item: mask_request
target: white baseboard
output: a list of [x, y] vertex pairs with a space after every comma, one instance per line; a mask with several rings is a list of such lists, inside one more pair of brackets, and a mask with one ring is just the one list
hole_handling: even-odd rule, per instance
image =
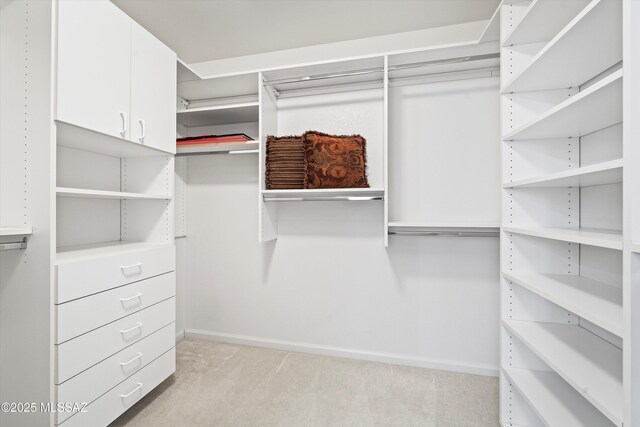
[[176, 343], [180, 341], [185, 338], [185, 329], [181, 329], [183, 330], [176, 331]]
[[185, 337], [209, 340], [235, 344], [269, 348], [281, 350], [315, 354], [361, 360], [417, 367], [488, 376], [498, 376], [499, 370], [497, 366], [492, 365], [446, 360], [424, 358], [388, 353], [382, 353], [336, 347], [269, 339], [208, 331], [187, 328], [183, 331]]

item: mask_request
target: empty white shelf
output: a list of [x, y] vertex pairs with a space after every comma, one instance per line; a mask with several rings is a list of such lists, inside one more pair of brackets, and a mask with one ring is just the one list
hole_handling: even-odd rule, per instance
[[117, 157], [140, 157], [163, 156], [172, 155], [172, 153], [166, 152], [158, 149], [125, 139], [91, 130], [64, 122], [56, 121], [57, 141], [58, 145], [70, 148], [101, 154]]
[[32, 230], [31, 227], [0, 227], [0, 237], [21, 236], [27, 236], [32, 234]]
[[618, 183], [622, 183], [623, 164], [623, 160], [620, 159], [578, 168], [538, 177], [521, 180], [503, 184], [503, 188], [562, 187], [582, 187]]
[[388, 230], [389, 234], [404, 235], [448, 236], [471, 237], [495, 237], [499, 236], [499, 224], [495, 223], [459, 223], [429, 222], [392, 221], [388, 223]]
[[[622, 60], [622, 1], [593, 0], [565, 27], [532, 59], [531, 63], [507, 82], [502, 89], [503, 93], [543, 90], [576, 87], [584, 83]], [[594, 54], [584, 54], [590, 51]]]
[[129, 241], [113, 241], [107, 242], [61, 247], [57, 247], [56, 260], [56, 264], [60, 264], [69, 263], [92, 258], [99, 258], [116, 254], [153, 248], [157, 248], [163, 246], [172, 246], [173, 243], [134, 242]]
[[515, 387], [535, 412], [547, 426], [578, 427], [603, 427], [614, 426], [610, 421], [583, 397], [579, 394], [557, 374], [553, 372], [531, 370], [512, 368], [505, 368], [504, 371], [511, 384]]
[[279, 190], [262, 190], [262, 196], [264, 201], [271, 201], [275, 202], [286, 201], [353, 201], [382, 200], [384, 197], [384, 189], [378, 188], [338, 188], [334, 189], [301, 189]]
[[506, 37], [502, 45], [506, 46], [550, 41], [554, 37], [589, 3], [589, 0], [533, 0], [527, 9], [521, 20]]
[[530, 122], [523, 125], [504, 136], [504, 141], [521, 140], [579, 137], [622, 122], [622, 86], [623, 70], [618, 70], [583, 91], [561, 103]]
[[575, 275], [520, 273], [503, 273], [505, 278], [587, 320], [618, 336], [622, 337], [623, 331], [622, 290], [623, 289], [584, 277]]
[[235, 104], [193, 108], [177, 111], [177, 122], [188, 127], [218, 125], [232, 123], [242, 123], [257, 122], [259, 111], [258, 102], [246, 102]]
[[616, 347], [580, 326], [572, 325], [509, 320], [503, 322], [507, 329], [527, 346], [559, 375], [616, 425], [621, 427], [623, 406], [622, 371], [622, 350]]
[[548, 227], [528, 228], [514, 227], [510, 226], [508, 227], [503, 227], [503, 231], [511, 233], [536, 237], [582, 244], [618, 250], [622, 250], [622, 235], [621, 231], [584, 228], [558, 228]]
[[640, 244], [636, 243], [632, 243], [631, 246], [631, 251], [636, 253], [640, 253]]
[[259, 143], [256, 141], [246, 141], [248, 142], [230, 143], [224, 143], [202, 144], [191, 146], [187, 146], [177, 147], [176, 156], [203, 155], [210, 154], [219, 154], [228, 153], [232, 154], [249, 153], [257, 153], [259, 148]]
[[137, 193], [85, 189], [61, 187], [57, 187], [56, 192], [59, 197], [87, 198], [102, 199], [121, 199], [125, 200], [132, 199], [167, 200], [171, 200], [171, 196], [164, 195]]

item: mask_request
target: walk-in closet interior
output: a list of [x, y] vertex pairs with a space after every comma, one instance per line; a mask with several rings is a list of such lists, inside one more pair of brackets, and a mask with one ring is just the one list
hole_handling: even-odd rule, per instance
[[189, 0], [0, 0], [0, 426], [251, 426], [640, 427], [640, 121], [640, 0]]

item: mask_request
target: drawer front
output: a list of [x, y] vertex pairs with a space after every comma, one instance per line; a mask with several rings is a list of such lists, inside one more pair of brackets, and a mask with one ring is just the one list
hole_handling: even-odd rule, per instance
[[147, 248], [137, 251], [131, 251], [118, 254], [66, 263], [58, 264], [57, 270], [56, 305], [72, 300], [120, 286], [175, 270], [175, 247], [171, 245], [163, 245], [156, 248]]
[[55, 383], [59, 385], [70, 378], [165, 326], [175, 321], [175, 298], [171, 298], [90, 332], [56, 346], [57, 360], [57, 374]]
[[[139, 371], [145, 366], [175, 346], [175, 323], [171, 323], [132, 345], [56, 387], [57, 395], [57, 402], [71, 403], [78, 402], [85, 402], [90, 403], [127, 378]], [[72, 413], [61, 412], [57, 414], [57, 422], [59, 423], [70, 417]]]
[[61, 425], [67, 427], [84, 427], [88, 426], [97, 427], [106, 426], [123, 413], [168, 377], [175, 372], [175, 346], [173, 348], [109, 391], [86, 407], [85, 412], [77, 413], [66, 420]]
[[57, 324], [56, 344], [62, 343], [68, 340], [157, 303], [171, 297], [175, 296], [175, 272], [170, 272], [83, 298], [64, 303], [56, 306]]

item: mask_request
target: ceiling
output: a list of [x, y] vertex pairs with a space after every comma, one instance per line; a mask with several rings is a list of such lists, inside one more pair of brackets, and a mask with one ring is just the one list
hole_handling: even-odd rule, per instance
[[409, 31], [486, 19], [490, 18], [500, 0], [111, 0], [119, 7], [170, 47], [187, 63], [192, 63], [361, 38]]

